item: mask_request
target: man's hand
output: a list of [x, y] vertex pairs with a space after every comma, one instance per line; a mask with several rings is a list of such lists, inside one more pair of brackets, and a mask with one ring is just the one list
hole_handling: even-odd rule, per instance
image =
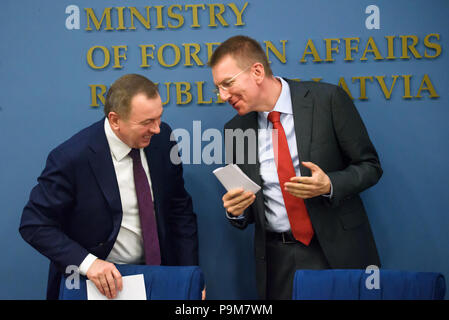
[[292, 177], [289, 182], [284, 183], [285, 190], [294, 196], [304, 199], [312, 198], [321, 195], [330, 193], [331, 187], [331, 182], [328, 176], [322, 171], [320, 167], [311, 162], [302, 162], [303, 165], [311, 170], [312, 176], [310, 177]]
[[117, 269], [114, 264], [100, 259], [96, 259], [89, 268], [87, 272], [87, 276], [89, 280], [93, 281], [99, 291], [109, 299], [114, 299], [117, 295], [117, 290], [121, 292], [123, 284], [122, 281], [122, 277], [120, 273]]
[[223, 201], [223, 205], [227, 212], [234, 216], [239, 216], [243, 214], [244, 210], [250, 206], [254, 201], [256, 197], [254, 193], [250, 192], [251, 191], [244, 192], [243, 188], [237, 188], [239, 189], [234, 189], [228, 192], [224, 195], [222, 199]]

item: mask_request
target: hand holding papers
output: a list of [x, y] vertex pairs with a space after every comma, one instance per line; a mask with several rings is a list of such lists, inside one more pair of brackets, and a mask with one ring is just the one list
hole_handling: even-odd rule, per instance
[[123, 281], [123, 290], [118, 292], [117, 297], [113, 299], [109, 299], [105, 296], [99, 292], [94, 283], [90, 280], [86, 281], [87, 290], [87, 294], [88, 300], [147, 300], [146, 294], [144, 278], [143, 274], [136, 274], [138, 275], [126, 276], [122, 277]]
[[255, 200], [255, 195], [260, 189], [260, 187], [245, 175], [236, 164], [230, 164], [228, 166], [216, 169], [213, 172], [226, 189], [228, 192], [223, 197], [223, 205], [228, 213], [235, 217], [241, 216], [244, 212]]
[[255, 194], [260, 190], [260, 186], [253, 182], [236, 164], [230, 164], [226, 166], [219, 168], [213, 171], [213, 172], [218, 179], [223, 185], [227, 191], [239, 188], [243, 188], [244, 191], [250, 191]]

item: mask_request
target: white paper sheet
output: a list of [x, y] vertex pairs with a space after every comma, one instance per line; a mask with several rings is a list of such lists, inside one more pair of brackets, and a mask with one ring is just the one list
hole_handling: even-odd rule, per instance
[[238, 188], [242, 188], [246, 191], [250, 191], [255, 194], [259, 191], [261, 187], [254, 182], [235, 164], [229, 164], [229, 165], [215, 169], [213, 172], [218, 179], [223, 185], [227, 191]]
[[86, 281], [87, 290], [87, 294], [88, 300], [147, 300], [146, 294], [144, 278], [143, 274], [136, 274], [138, 275], [124, 276], [122, 277], [123, 285], [122, 291], [118, 291], [118, 293], [115, 299], [109, 299], [105, 296], [100, 293], [93, 282], [90, 280]]

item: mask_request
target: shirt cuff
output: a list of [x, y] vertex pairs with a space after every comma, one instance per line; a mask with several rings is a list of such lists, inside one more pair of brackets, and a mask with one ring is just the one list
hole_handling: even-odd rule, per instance
[[323, 194], [322, 196], [330, 198], [332, 198], [333, 194], [333, 187], [332, 182], [330, 182], [331, 188], [330, 193], [326, 194]]
[[97, 257], [89, 253], [80, 265], [79, 267], [79, 271], [81, 275], [86, 276], [88, 271], [90, 267], [97, 258]]
[[244, 213], [243, 214], [239, 216], [235, 216], [231, 215], [226, 211], [226, 216], [228, 219], [235, 220], [240, 220], [245, 218]]

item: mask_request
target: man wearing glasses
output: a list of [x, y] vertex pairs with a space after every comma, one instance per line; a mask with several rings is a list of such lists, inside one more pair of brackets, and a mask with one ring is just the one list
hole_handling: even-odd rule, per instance
[[[265, 54], [258, 42], [245, 36], [235, 36], [222, 43], [214, 52], [209, 62], [217, 93], [239, 113], [225, 125], [225, 130], [255, 130], [257, 137], [257, 147], [251, 146], [246, 141], [243, 163], [236, 162], [236, 137], [228, 134], [225, 142], [228, 162], [236, 163], [253, 181], [262, 186], [262, 191], [256, 194], [240, 189], [231, 190], [223, 196], [223, 204], [226, 209], [229, 221], [236, 227], [243, 229], [250, 223], [255, 223], [255, 244], [256, 274], [259, 296], [264, 299], [291, 299], [294, 273], [297, 269], [364, 268], [370, 265], [381, 265], [368, 219], [359, 193], [377, 183], [382, 173], [377, 153], [369, 138], [367, 131], [352, 101], [342, 89], [330, 84], [310, 82], [297, 82], [273, 76]], [[248, 153], [255, 149], [258, 155], [253, 157]]]

